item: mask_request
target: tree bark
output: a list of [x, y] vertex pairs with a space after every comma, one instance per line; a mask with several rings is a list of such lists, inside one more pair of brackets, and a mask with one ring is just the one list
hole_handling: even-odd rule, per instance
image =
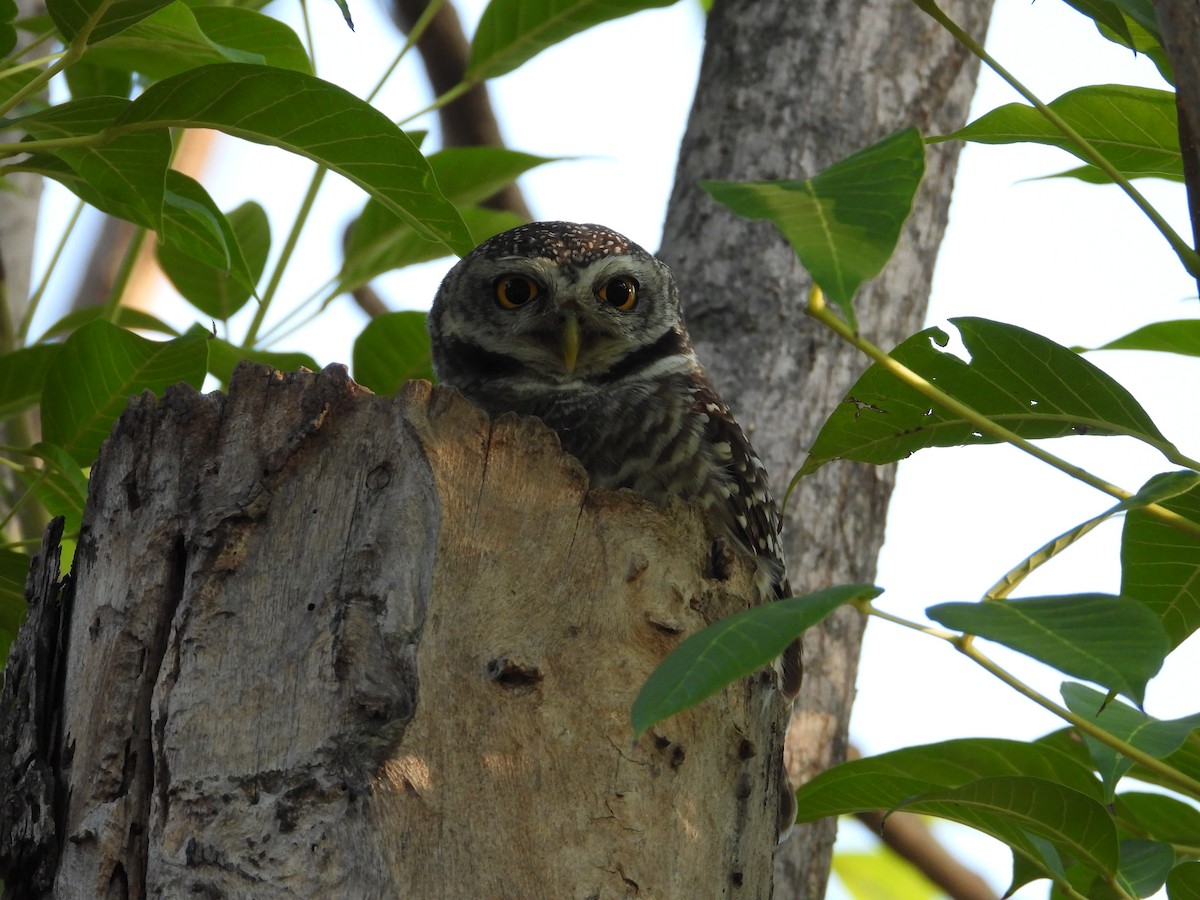
[[[739, 220], [696, 186], [700, 179], [748, 180], [808, 177], [903, 126], [916, 125], [926, 134], [948, 133], [964, 123], [978, 68], [976, 61], [910, 3], [881, 0], [796, 4], [785, 0], [717, 0], [710, 13], [699, 85], [682, 147], [660, 255], [673, 267], [698, 354], [772, 473], [779, 497], [817, 432], [868, 363], [802, 313], [811, 281], [784, 240], [770, 225]], [[801, 483], [790, 501], [785, 531], [793, 589], [800, 594], [834, 584], [872, 581], [895, 470], [854, 464], [830, 464]], [[874, 342], [890, 347], [920, 328], [946, 216], [958, 150], [957, 143], [929, 147], [926, 177], [894, 258], [882, 274], [859, 294], [860, 327]], [[788, 769], [797, 784], [844, 759], [862, 627], [861, 617], [848, 609], [805, 635], [805, 678], [788, 737]], [[836, 824], [833, 820], [798, 828], [777, 857], [777, 896], [812, 900], [824, 894]], [[956, 0], [943, 5], [967, 30], [982, 38], [991, 8], [988, 0]]]
[[[56, 570], [42, 575], [50, 596], [33, 607], [69, 615], [69, 636], [58, 653], [14, 654], [3, 704], [7, 725], [4, 809], [30, 811], [0, 854], [8, 897], [162, 897], [665, 898], [770, 896], [783, 723], [775, 691], [753, 676], [631, 742], [629, 706], [648, 673], [684, 636], [747, 605], [752, 573], [713, 555], [701, 518], [684, 506], [661, 509], [628, 492], [588, 491], [586, 474], [539, 421], [504, 415], [493, 423], [452, 390], [412, 382], [395, 398], [375, 397], [349, 380], [342, 368], [288, 375], [243, 363], [226, 397], [179, 388], [134, 399], [95, 463], [70, 591], [73, 603], [56, 606]], [[37, 646], [54, 645], [52, 618]], [[61, 713], [52, 699], [61, 676]]]

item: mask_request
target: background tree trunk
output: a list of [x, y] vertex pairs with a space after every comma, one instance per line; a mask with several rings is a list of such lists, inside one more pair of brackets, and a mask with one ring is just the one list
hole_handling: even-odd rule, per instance
[[[811, 283], [787, 243], [770, 225], [740, 220], [697, 187], [699, 179], [749, 180], [807, 177], [899, 128], [916, 124], [926, 135], [950, 132], [963, 124], [975, 84], [978, 62], [911, 4], [894, 0], [791, 2], [787, 0], [716, 0], [709, 16], [702, 68], [665, 225], [661, 254], [675, 273], [698, 354], [772, 473], [777, 496], [781, 495], [820, 426], [867, 364], [856, 352], [808, 320], [802, 310]], [[833, 463], [801, 483], [789, 505], [785, 535], [793, 587], [798, 594], [835, 584], [872, 581], [895, 469]], [[858, 297], [860, 328], [877, 344], [889, 347], [921, 328], [936, 254], [944, 229], [959, 145], [953, 142], [928, 148], [926, 178], [893, 261]], [[806, 636], [804, 683], [788, 738], [789, 770], [797, 783], [844, 759], [862, 626], [861, 617], [848, 609]], [[823, 897], [836, 825], [833, 820], [797, 829], [777, 857], [777, 896], [807, 900]], [[951, 0], [942, 8], [982, 39], [990, 12], [990, 0]]]
[[30, 599], [35, 627], [24, 630], [9, 663], [3, 707], [24, 717], [0, 733], [6, 809], [20, 812], [1, 836], [8, 896], [74, 897], [617, 898], [766, 897], [770, 894], [784, 710], [765, 680], [751, 677], [631, 743], [628, 708], [647, 674], [684, 635], [746, 606], [752, 575], [715, 562], [702, 523], [689, 508], [659, 509], [631, 493], [588, 492], [586, 474], [539, 421], [506, 416], [492, 423], [454, 391], [411, 382], [396, 398], [379, 398], [354, 385], [339, 367], [291, 376], [243, 363], [227, 397], [177, 388], [132, 402], [92, 470], [89, 501], [64, 610], [68, 637], [56, 640], [54, 548], [44, 547]]

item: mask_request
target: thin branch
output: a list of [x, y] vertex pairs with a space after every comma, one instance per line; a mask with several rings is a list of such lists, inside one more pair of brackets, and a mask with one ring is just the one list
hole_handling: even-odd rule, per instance
[[[983, 433], [1010, 444], [1071, 477], [1119, 500], [1127, 500], [1133, 497], [1133, 493], [1108, 482], [1090, 472], [1047, 451], [994, 421], [941, 389], [864, 338], [828, 308], [822, 291], [815, 284], [810, 293], [806, 313], [867, 355], [891, 374], [935, 403], [968, 422]], [[1200, 539], [1200, 525], [1157, 503], [1148, 503], [1143, 507], [1150, 516]], [[1194, 469], [1200, 464], [1143, 438], [1171, 460]]]
[[[451, 3], [445, 2], [416, 41], [416, 48], [421, 55], [434, 96], [439, 97], [457, 89], [463, 81], [470, 50], [459, 16]], [[505, 143], [485, 85], [479, 84], [470, 87], [452, 102], [438, 109], [443, 145], [448, 147], [477, 146], [504, 147]], [[430, 0], [393, 0], [391, 11], [393, 20], [401, 31], [407, 33], [419, 22]], [[519, 187], [513, 183], [483, 204], [492, 208], [510, 211], [530, 221], [533, 216]]]
[[972, 37], [942, 10], [934, 0], [911, 0], [1019, 93], [1074, 145], [1087, 160], [1100, 169], [1128, 195], [1167, 240], [1187, 271], [1200, 281], [1200, 254], [1186, 243], [1153, 206], [1109, 160], [995, 59]]
[[934, 836], [920, 816], [902, 811], [893, 812], [885, 821], [883, 811], [864, 811], [856, 814], [858, 820], [883, 840], [886, 845], [954, 900], [997, 900], [997, 895], [979, 875], [955, 859]]

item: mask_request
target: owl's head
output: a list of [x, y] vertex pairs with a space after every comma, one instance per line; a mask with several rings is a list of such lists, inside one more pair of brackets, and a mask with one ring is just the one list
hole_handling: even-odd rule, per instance
[[668, 267], [629, 239], [602, 226], [559, 222], [538, 222], [513, 229], [485, 241], [452, 268], [437, 293], [429, 319], [435, 370], [441, 380], [461, 386], [475, 378], [522, 373], [557, 383], [608, 373], [630, 354], [683, 334], [677, 290]]

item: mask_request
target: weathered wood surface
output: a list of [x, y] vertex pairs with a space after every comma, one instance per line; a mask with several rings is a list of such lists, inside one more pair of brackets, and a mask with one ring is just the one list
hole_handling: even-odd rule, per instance
[[558, 898], [770, 896], [783, 706], [763, 678], [749, 679], [632, 743], [627, 711], [646, 674], [681, 637], [746, 604], [748, 572], [718, 570], [700, 523], [688, 508], [660, 509], [629, 493], [588, 492], [584, 473], [537, 421], [503, 417], [493, 424], [452, 391], [414, 383], [394, 399], [371, 396], [337, 368], [291, 376], [243, 365], [226, 396], [179, 389], [133, 401], [95, 465], [75, 570], [75, 594], [61, 724], [64, 789], [55, 897], [269, 897]]

